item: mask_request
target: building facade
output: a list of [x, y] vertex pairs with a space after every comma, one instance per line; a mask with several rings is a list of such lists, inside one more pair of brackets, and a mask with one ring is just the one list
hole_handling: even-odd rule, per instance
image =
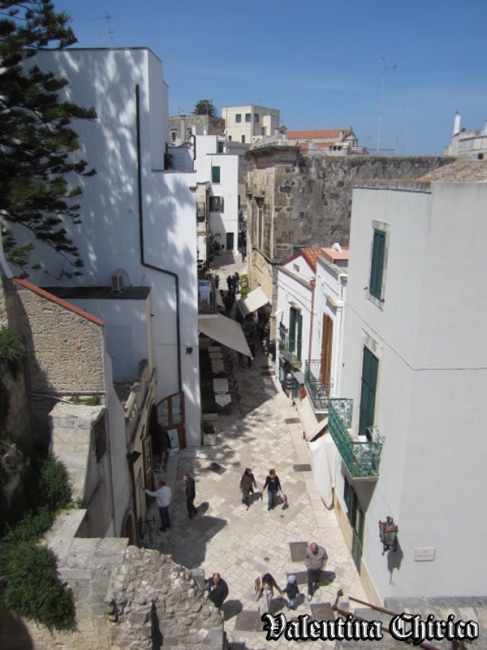
[[457, 112], [455, 118], [451, 144], [444, 149], [445, 155], [450, 155], [469, 158], [476, 160], [482, 160], [487, 157], [487, 120], [482, 131], [478, 130], [474, 131], [468, 131], [465, 127], [461, 127], [461, 115]]
[[233, 142], [237, 142], [250, 145], [264, 137], [273, 135], [280, 123], [280, 110], [251, 104], [251, 105], [234, 106], [222, 108], [222, 116], [225, 121], [225, 133], [227, 138]]
[[[157, 377], [156, 402], [178, 393], [184, 396], [184, 416], [186, 444], [200, 445], [199, 361], [197, 355], [187, 353], [188, 349], [197, 349], [198, 331], [197, 323], [196, 210], [195, 192], [197, 175], [192, 171], [178, 172], [167, 169], [165, 159], [168, 129], [167, 90], [163, 77], [161, 61], [147, 48], [112, 48], [108, 49], [74, 49], [59, 51], [39, 51], [35, 60], [38, 65], [68, 79], [69, 98], [84, 106], [96, 108], [98, 118], [94, 122], [76, 124], [83, 155], [98, 172], [94, 177], [81, 180], [83, 195], [79, 202], [82, 225], [65, 224], [68, 232], [79, 249], [84, 263], [83, 276], [76, 277], [68, 263], [46, 246], [38, 244], [32, 258], [41, 268], [31, 273], [33, 284], [62, 287], [104, 287], [121, 298], [130, 287], [146, 286], [151, 292], [149, 349], [153, 357]], [[89, 307], [95, 316], [103, 314], [106, 327], [107, 346], [115, 361], [114, 381], [134, 381], [137, 377], [140, 358], [138, 351], [143, 345], [146, 330], [130, 317], [123, 323], [117, 310], [96, 299]]]
[[[487, 316], [483, 292], [483, 279], [487, 271], [483, 245], [487, 233], [484, 215], [487, 208], [487, 163], [461, 161], [430, 173], [417, 181], [362, 182], [354, 190], [346, 312], [343, 377], [339, 399], [329, 400], [329, 429], [341, 459], [335, 475], [335, 507], [343, 533], [354, 558], [370, 600], [380, 603], [389, 598], [484, 596], [486, 563], [483, 536], [487, 523], [479, 513], [487, 482], [483, 464], [487, 446], [483, 432], [486, 410], [484, 395], [487, 388], [485, 321]], [[380, 544], [378, 522], [386, 523], [389, 517], [398, 527], [389, 546]], [[469, 278], [465, 281], [463, 255], [467, 251]], [[475, 520], [475, 535], [465, 534]]]

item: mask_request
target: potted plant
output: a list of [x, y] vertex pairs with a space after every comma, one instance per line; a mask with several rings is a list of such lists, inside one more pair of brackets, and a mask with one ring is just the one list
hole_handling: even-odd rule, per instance
[[214, 426], [212, 422], [204, 421], [201, 424], [201, 428], [203, 436], [203, 444], [206, 446], [212, 446], [216, 445], [216, 431]]

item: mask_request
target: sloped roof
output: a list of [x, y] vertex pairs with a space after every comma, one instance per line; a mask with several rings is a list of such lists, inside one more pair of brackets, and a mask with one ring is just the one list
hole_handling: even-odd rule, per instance
[[322, 254], [329, 262], [333, 263], [340, 260], [349, 260], [349, 249], [343, 246], [340, 252], [331, 247], [320, 248]]
[[23, 279], [17, 278], [13, 278], [13, 282], [35, 293], [41, 297], [50, 301], [65, 309], [74, 313], [98, 325], [102, 326], [104, 325], [104, 321], [93, 315], [73, 305], [29, 282]]
[[317, 259], [320, 254], [325, 254], [324, 251], [329, 250], [323, 247], [311, 247], [307, 248], [304, 248], [282, 261], [281, 264], [283, 266], [296, 259], [299, 257], [302, 257], [313, 271], [316, 272]]
[[483, 183], [487, 182], [487, 160], [458, 159], [453, 163], [434, 170], [426, 174], [419, 179], [420, 181], [441, 182], [448, 182], [457, 183], [461, 182], [476, 183]]

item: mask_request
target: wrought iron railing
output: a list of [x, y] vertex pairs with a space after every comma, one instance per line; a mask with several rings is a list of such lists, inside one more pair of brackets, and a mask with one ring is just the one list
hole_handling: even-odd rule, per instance
[[353, 399], [330, 399], [328, 405], [328, 424], [330, 433], [352, 478], [377, 478], [379, 474], [380, 457], [384, 439], [381, 433], [377, 427], [371, 427], [367, 429], [367, 440], [359, 440], [352, 437], [350, 431], [352, 421]]
[[213, 314], [217, 313], [216, 294], [216, 290], [214, 282], [210, 280], [198, 280], [198, 314]]
[[293, 366], [297, 367], [301, 367], [302, 363], [297, 354], [298, 350], [301, 350], [301, 341], [297, 338], [291, 338], [286, 330], [281, 329], [279, 335], [280, 335], [279, 342], [279, 352], [281, 356]]
[[321, 360], [311, 360], [309, 361], [305, 361], [305, 370], [304, 374], [305, 378], [305, 386], [310, 399], [312, 401], [315, 411], [324, 411], [328, 410], [328, 404], [330, 393], [330, 389], [333, 385], [333, 382], [323, 383], [320, 378], [321, 376]]

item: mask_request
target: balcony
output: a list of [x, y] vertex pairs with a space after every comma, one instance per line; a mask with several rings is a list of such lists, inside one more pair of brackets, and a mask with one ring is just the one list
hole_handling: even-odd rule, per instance
[[303, 365], [297, 354], [297, 350], [301, 351], [301, 341], [298, 339], [289, 337], [287, 330], [280, 328], [279, 349], [280, 356], [288, 362], [294, 367], [300, 368]]
[[333, 386], [333, 382], [324, 383], [318, 378], [321, 377], [321, 360], [311, 360], [305, 362], [305, 370], [304, 374], [305, 378], [305, 386], [310, 399], [316, 412], [327, 412], [330, 392], [330, 388]]
[[380, 457], [384, 439], [378, 428], [374, 427], [367, 429], [368, 437], [361, 436], [360, 439], [352, 438], [351, 432], [353, 400], [349, 399], [330, 399], [328, 403], [329, 415], [329, 430], [351, 477], [355, 479], [376, 479], [379, 475]]
[[214, 281], [200, 279], [198, 282], [198, 315], [207, 314], [215, 314], [219, 311], [216, 302], [216, 289]]

